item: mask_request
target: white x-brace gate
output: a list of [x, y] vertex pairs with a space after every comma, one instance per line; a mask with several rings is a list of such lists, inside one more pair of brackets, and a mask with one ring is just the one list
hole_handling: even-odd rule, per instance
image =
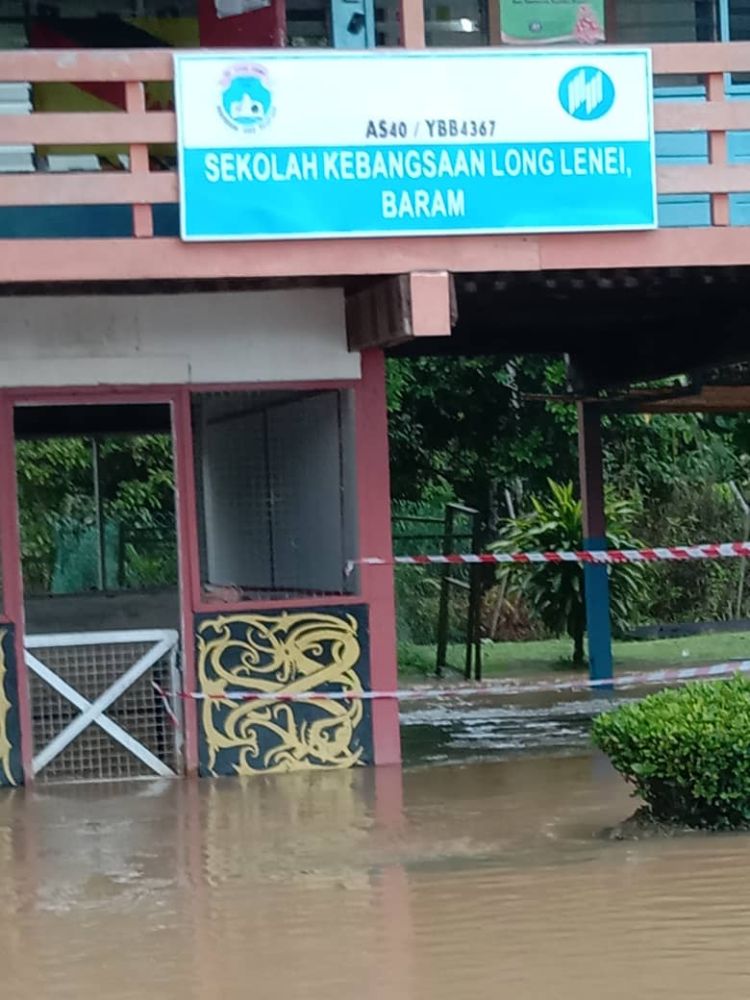
[[[106, 713], [123, 694], [161, 661], [168, 657], [172, 691], [179, 690], [177, 659], [179, 636], [175, 630], [129, 630], [123, 631], [51, 634], [27, 636], [24, 641], [26, 666], [54, 691], [80, 711], [47, 745], [38, 749], [33, 759], [33, 774], [37, 774], [59, 755], [89, 726], [95, 725], [99, 727], [151, 771], [161, 776], [175, 776], [175, 771], [110, 717]], [[33, 650], [58, 649], [69, 647], [141, 645], [149, 643], [151, 647], [127, 669], [105, 690], [92, 700], [84, 696], [36, 655]]]

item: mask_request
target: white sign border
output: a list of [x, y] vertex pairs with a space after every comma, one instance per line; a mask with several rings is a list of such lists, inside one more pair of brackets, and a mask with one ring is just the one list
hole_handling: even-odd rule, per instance
[[[458, 236], [489, 236], [635, 232], [652, 232], [658, 229], [658, 200], [656, 166], [652, 53], [650, 47], [636, 46], [594, 46], [585, 49], [561, 48], [521, 48], [517, 49], [479, 48], [475, 50], [442, 48], [433, 50], [383, 49], [350, 51], [331, 49], [267, 49], [175, 50], [173, 54], [175, 109], [177, 136], [180, 240], [187, 243], [228, 242], [265, 243], [363, 239], [380, 240], [410, 238], [419, 239]], [[607, 57], [638, 56], [644, 58], [648, 121], [648, 137], [651, 153], [652, 222], [648, 224], [528, 227], [447, 229], [425, 230], [363, 231], [268, 234], [264, 233], [248, 234], [190, 235], [186, 233], [185, 200], [183, 189], [184, 165], [183, 161], [184, 147], [181, 138], [181, 112], [180, 63], [195, 61], [236, 61], [252, 59], [262, 61], [298, 59], [305, 60], [351, 60], [392, 58], [413, 60], [439, 58], [537, 58], [567, 56], [583, 57], [584, 50]]]

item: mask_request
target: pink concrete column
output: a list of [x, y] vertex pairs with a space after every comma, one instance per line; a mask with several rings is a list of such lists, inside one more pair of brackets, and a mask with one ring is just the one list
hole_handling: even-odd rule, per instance
[[399, 6], [400, 28], [400, 45], [406, 48], [420, 49], [425, 47], [425, 31], [424, 0], [400, 0]]
[[25, 661], [24, 638], [24, 607], [20, 533], [18, 507], [15, 452], [14, 415], [13, 400], [3, 393], [0, 399], [0, 561], [2, 565], [2, 591], [4, 617], [14, 625], [17, 688], [21, 735], [21, 758], [25, 783], [33, 781], [33, 744], [32, 721], [27, 667]]
[[[390, 556], [392, 552], [388, 436], [384, 357], [382, 351], [371, 349], [362, 353], [362, 380], [356, 391], [356, 422], [357, 478], [360, 556]], [[374, 690], [394, 690], [397, 684], [396, 631], [393, 572], [391, 567], [361, 566], [361, 593], [369, 608], [371, 681]], [[400, 743], [398, 705], [395, 700], [373, 701], [374, 754], [376, 764], [392, 764], [400, 761]]]

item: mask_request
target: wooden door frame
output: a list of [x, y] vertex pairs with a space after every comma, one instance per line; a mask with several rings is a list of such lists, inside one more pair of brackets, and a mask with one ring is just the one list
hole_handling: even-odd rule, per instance
[[[190, 418], [190, 387], [185, 385], [162, 386], [109, 386], [68, 388], [0, 389], [0, 466], [6, 473], [0, 477], [0, 562], [3, 584], [3, 619], [13, 624], [14, 632], [19, 710], [21, 725], [21, 754], [25, 782], [33, 782], [33, 734], [28, 671], [25, 658], [25, 612], [15, 451], [14, 411], [17, 406], [43, 406], [157, 404], [170, 406], [174, 473], [178, 563], [178, 579], [183, 687], [184, 691], [194, 691], [196, 682], [192, 600], [193, 582], [200, 572], [193, 560], [197, 555], [197, 546], [191, 543], [196, 533], [196, 503], [194, 473], [192, 465], [192, 428]], [[187, 774], [197, 773], [198, 757], [197, 706], [190, 700], [184, 705], [184, 767]]]

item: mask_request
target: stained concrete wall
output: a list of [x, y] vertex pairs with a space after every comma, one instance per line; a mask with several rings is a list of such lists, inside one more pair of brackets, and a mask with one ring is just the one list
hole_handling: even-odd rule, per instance
[[114, 384], [235, 383], [351, 379], [360, 377], [360, 356], [347, 350], [343, 290], [332, 288], [257, 291], [213, 292], [163, 295], [19, 296], [4, 298], [0, 315], [0, 386], [48, 386]]
[[179, 602], [177, 589], [136, 593], [65, 595], [46, 597], [30, 597], [25, 601], [26, 621], [26, 633], [32, 635], [54, 633], [149, 628], [179, 628]]

